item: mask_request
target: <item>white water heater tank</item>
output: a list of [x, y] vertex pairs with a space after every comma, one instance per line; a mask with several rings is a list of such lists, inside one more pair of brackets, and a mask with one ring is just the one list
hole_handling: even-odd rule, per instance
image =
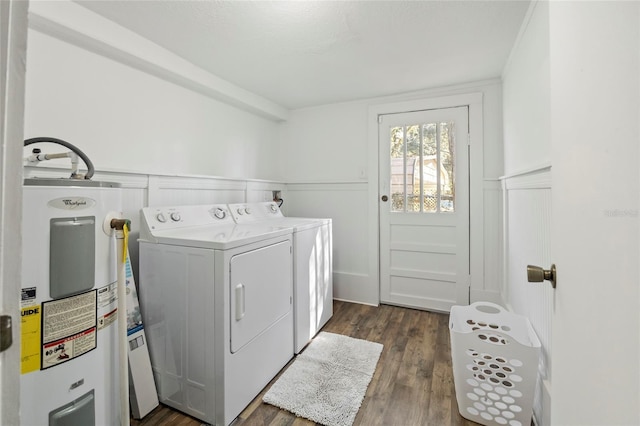
[[33, 178], [25, 180], [23, 195], [23, 254], [21, 304], [21, 364], [20, 415], [22, 425], [116, 425], [120, 424], [117, 302], [116, 238], [109, 229], [103, 229], [104, 220], [122, 210], [119, 184], [86, 180]]

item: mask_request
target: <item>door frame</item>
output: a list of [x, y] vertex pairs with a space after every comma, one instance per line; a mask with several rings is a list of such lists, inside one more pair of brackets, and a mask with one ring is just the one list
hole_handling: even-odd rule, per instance
[[5, 202], [0, 201], [0, 246], [11, 250], [0, 250], [0, 314], [11, 316], [13, 343], [8, 349], [0, 354], [0, 424], [19, 424], [20, 366], [20, 327], [19, 302], [21, 283], [22, 238], [21, 233], [22, 211], [22, 157], [23, 149], [26, 65], [28, 2], [13, 0], [0, 4], [1, 37], [0, 58], [0, 100], [6, 107], [2, 112], [0, 127], [0, 162], [4, 167], [0, 168], [0, 194]]
[[370, 240], [377, 249], [369, 251], [369, 276], [377, 285], [378, 292], [377, 296], [378, 304], [380, 303], [380, 240], [379, 229], [380, 225], [379, 208], [379, 168], [378, 115], [463, 106], [469, 107], [469, 130], [470, 138], [469, 161], [469, 214], [470, 218], [469, 229], [469, 242], [470, 290], [484, 288], [484, 209], [483, 124], [483, 93], [479, 92], [464, 94], [377, 104], [368, 107], [368, 166], [369, 174], [368, 191], [369, 197], [368, 206], [369, 232]]

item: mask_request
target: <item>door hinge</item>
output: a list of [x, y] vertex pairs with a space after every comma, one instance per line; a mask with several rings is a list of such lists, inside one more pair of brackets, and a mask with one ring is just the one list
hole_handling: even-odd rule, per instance
[[378, 123], [381, 124], [383, 120], [383, 116], [382, 115], [378, 115]]
[[469, 132], [467, 135], [467, 146], [470, 146], [471, 142], [471, 137]]
[[7, 350], [12, 344], [12, 321], [11, 316], [7, 315], [0, 315], [0, 352]]

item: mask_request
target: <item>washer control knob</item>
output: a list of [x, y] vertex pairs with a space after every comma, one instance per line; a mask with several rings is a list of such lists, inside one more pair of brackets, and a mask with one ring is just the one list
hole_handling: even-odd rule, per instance
[[278, 209], [276, 205], [275, 204], [271, 204], [270, 207], [270, 209], [272, 213], [276, 213]]
[[245, 209], [245, 213], [247, 214], [251, 214], [252, 212], [250, 208], [248, 207], [246, 208]]
[[156, 216], [156, 218], [159, 222], [164, 223], [165, 223], [167, 219], [163, 213], [158, 213]]
[[237, 212], [239, 215], [243, 215], [244, 214], [244, 210], [242, 208], [238, 208], [237, 211]]
[[214, 216], [219, 219], [223, 219], [226, 215], [225, 211], [223, 209], [219, 208], [217, 208], [214, 213]]
[[172, 212], [170, 215], [171, 219], [175, 222], [179, 222], [181, 219], [181, 217], [179, 213], [177, 212]]

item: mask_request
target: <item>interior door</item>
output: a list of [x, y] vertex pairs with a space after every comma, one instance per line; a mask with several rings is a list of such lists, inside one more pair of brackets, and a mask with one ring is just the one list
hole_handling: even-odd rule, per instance
[[378, 122], [379, 157], [380, 277], [380, 302], [424, 309], [448, 312], [453, 304], [469, 304], [469, 199], [468, 106], [380, 115]]

